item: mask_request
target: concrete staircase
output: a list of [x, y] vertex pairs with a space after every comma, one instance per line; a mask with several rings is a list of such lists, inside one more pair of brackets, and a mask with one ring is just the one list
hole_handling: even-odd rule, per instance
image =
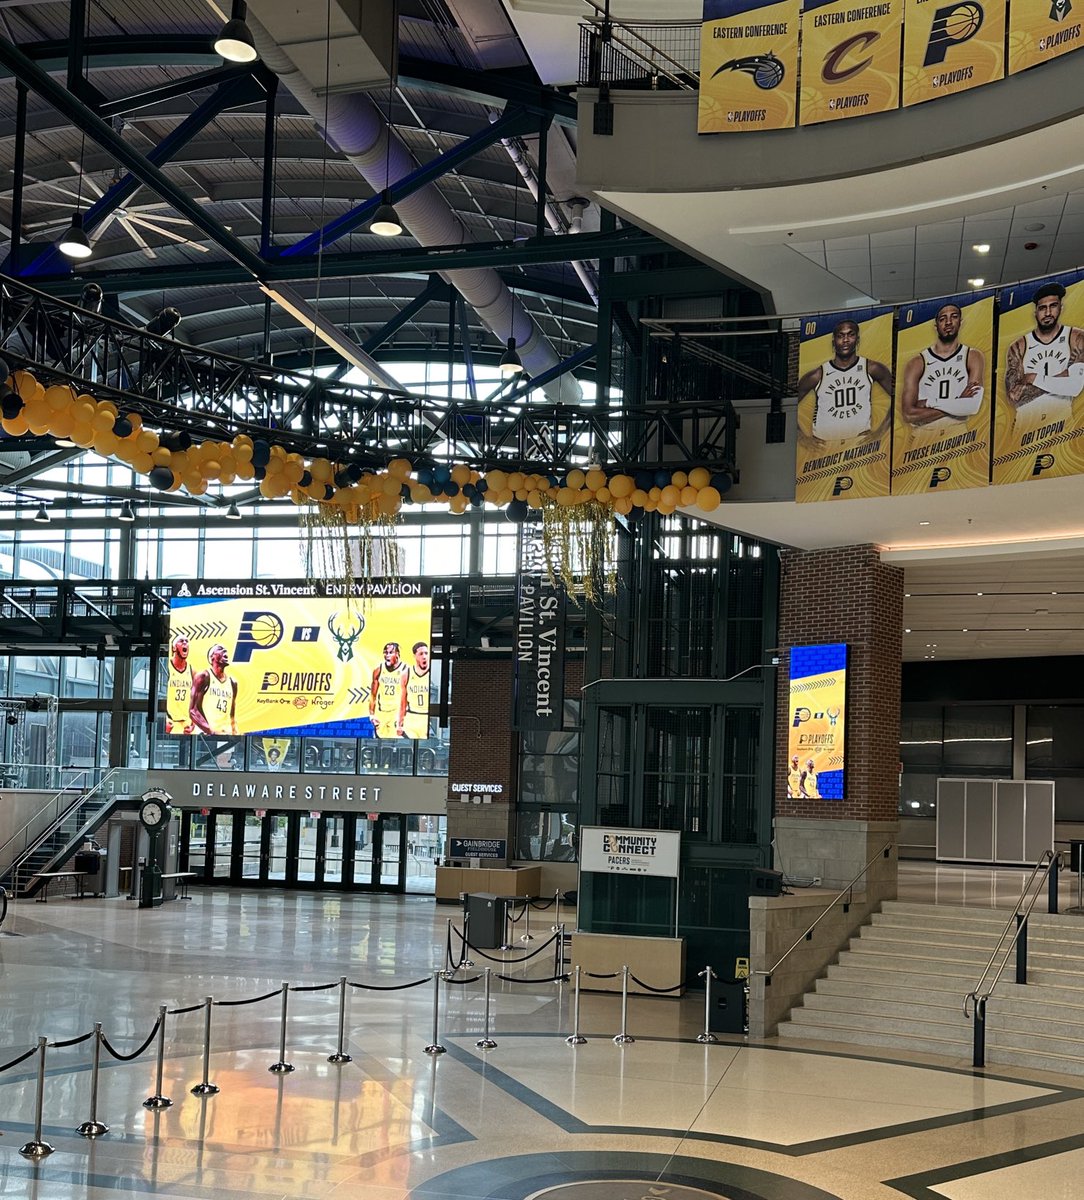
[[[962, 1013], [963, 996], [975, 986], [1011, 913], [1006, 909], [953, 907], [889, 901], [858, 934], [777, 1032], [781, 1038], [894, 1047], [972, 1061], [972, 1021]], [[986, 1064], [1009, 1064], [1084, 1076], [1084, 917], [1032, 913], [1028, 934], [1028, 985], [1016, 985], [1014, 955], [987, 1005]]]

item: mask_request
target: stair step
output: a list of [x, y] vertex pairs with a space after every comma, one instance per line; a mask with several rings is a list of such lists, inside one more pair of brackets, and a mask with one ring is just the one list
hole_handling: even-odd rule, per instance
[[971, 1039], [971, 1023], [963, 1014], [961, 1009], [937, 1008], [919, 1018], [912, 1016], [896, 1016], [852, 1011], [851, 1009], [814, 1009], [799, 1007], [792, 1010], [790, 1017], [791, 1022], [798, 1025], [811, 1024], [836, 1028], [843, 1032], [860, 1029], [888, 1033], [912, 1034], [917, 1036], [942, 1034], [950, 1038]]
[[890, 1034], [862, 1029], [843, 1030], [838, 1027], [810, 1025], [798, 1026], [788, 1022], [779, 1025], [778, 1034], [783, 1039], [828, 1041], [853, 1045], [876, 1046], [887, 1046], [914, 1052], [936, 1054], [951, 1058], [966, 1057], [969, 1063], [972, 1051], [970, 1039], [948, 1038], [917, 1034]]

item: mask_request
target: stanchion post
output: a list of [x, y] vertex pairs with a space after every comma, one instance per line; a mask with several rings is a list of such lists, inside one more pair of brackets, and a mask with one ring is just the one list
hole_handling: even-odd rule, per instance
[[88, 1120], [79, 1125], [76, 1131], [83, 1138], [94, 1138], [108, 1133], [109, 1127], [97, 1119], [97, 1108], [99, 1081], [102, 1030], [102, 1024], [99, 1022], [94, 1025], [92, 1068], [90, 1090], [90, 1114]]
[[627, 1033], [628, 999], [628, 987], [629, 969], [626, 963], [622, 968], [621, 1013], [621, 1032], [613, 1037], [614, 1044], [623, 1045], [633, 1043], [636, 1039]]
[[465, 908], [463, 922], [463, 945], [462, 949], [463, 957], [459, 965], [464, 968], [470, 969], [474, 966], [473, 960], [469, 958], [470, 945], [470, 911]]
[[525, 932], [520, 938], [521, 943], [528, 943], [534, 940], [530, 932], [530, 896], [524, 898], [525, 911]]
[[562, 924], [554, 928], [555, 938], [555, 955], [554, 974], [559, 975], [563, 973], [564, 942], [564, 928]]
[[54, 1147], [42, 1139], [43, 1105], [46, 1059], [48, 1040], [44, 1037], [38, 1037], [38, 1060], [35, 1108], [35, 1125], [34, 1138], [19, 1148], [20, 1155], [30, 1160], [41, 1160], [54, 1152]]
[[510, 951], [514, 948], [512, 942], [514, 921], [512, 915], [512, 909], [515, 901], [514, 897], [510, 902], [505, 904], [504, 915], [504, 934], [502, 944], [500, 948], [502, 952], [506, 952]]
[[279, 1059], [268, 1068], [269, 1072], [277, 1074], [287, 1074], [295, 1070], [294, 1065], [286, 1061], [286, 1044], [288, 1009], [288, 998], [289, 984], [283, 981], [281, 988], [281, 1009]]
[[190, 1089], [192, 1095], [203, 1097], [211, 1096], [217, 1094], [220, 1090], [216, 1084], [209, 1082], [209, 1068], [213, 998], [209, 996], [205, 998], [205, 1014], [203, 1052], [203, 1070], [202, 1081]]
[[568, 1045], [575, 1046], [587, 1043], [587, 1038], [581, 1035], [579, 1027], [580, 1019], [580, 985], [581, 967], [577, 964], [574, 969], [574, 994], [573, 1017], [573, 1033], [564, 1039]]
[[476, 1047], [480, 1049], [489, 1050], [497, 1047], [497, 1042], [490, 1037], [491, 975], [491, 968], [487, 966], [484, 970], [484, 1026], [483, 1037], [476, 1041]]
[[718, 1038], [711, 1032], [711, 1018], [712, 982], [718, 978], [710, 965], [706, 965], [704, 969], [698, 976], [705, 979], [705, 1022], [703, 1032], [697, 1036], [697, 1042], [703, 1044], [713, 1044], [718, 1042]]
[[339, 981], [338, 1038], [336, 1052], [328, 1057], [328, 1062], [339, 1065], [351, 1062], [353, 1057], [346, 1053], [344, 1048], [345, 1036], [345, 1016], [347, 980], [344, 975]]
[[143, 1102], [143, 1107], [152, 1110], [159, 1110], [166, 1109], [172, 1106], [172, 1100], [162, 1094], [164, 1067], [165, 1043], [165, 1030], [167, 1011], [167, 1007], [163, 1004], [159, 1009], [159, 1018], [155, 1092]]
[[557, 933], [561, 926], [560, 913], [561, 892], [559, 888], [555, 890], [555, 912], [554, 923], [551, 927], [551, 932]]
[[434, 984], [432, 1040], [424, 1049], [424, 1053], [433, 1056], [444, 1054], [447, 1048], [439, 1043], [439, 1005], [441, 973], [435, 970], [433, 980]]

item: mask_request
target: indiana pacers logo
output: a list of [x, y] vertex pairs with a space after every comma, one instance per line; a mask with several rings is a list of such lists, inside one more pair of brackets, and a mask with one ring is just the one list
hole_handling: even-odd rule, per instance
[[763, 90], [771, 90], [777, 88], [782, 82], [785, 76], [785, 65], [770, 51], [766, 54], [751, 55], [733, 59], [723, 64], [713, 72], [712, 78], [726, 71], [736, 71], [751, 75], [756, 86]]
[[934, 14], [923, 66], [928, 67], [943, 63], [950, 48], [963, 44], [975, 36], [983, 25], [984, 11], [981, 5], [973, 0], [963, 1], [940, 8]]

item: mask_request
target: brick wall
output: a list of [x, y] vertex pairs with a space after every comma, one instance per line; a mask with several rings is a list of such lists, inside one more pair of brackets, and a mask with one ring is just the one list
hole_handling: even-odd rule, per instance
[[787, 657], [785, 653], [779, 673], [775, 767], [776, 812], [779, 817], [893, 822], [897, 819], [902, 631], [903, 572], [882, 563], [876, 546], [855, 546], [838, 549], [810, 551], [788, 550], [781, 553], [779, 644], [784, 650], [795, 645], [845, 641], [849, 648], [845, 798], [842, 802], [786, 798], [788, 708]]

